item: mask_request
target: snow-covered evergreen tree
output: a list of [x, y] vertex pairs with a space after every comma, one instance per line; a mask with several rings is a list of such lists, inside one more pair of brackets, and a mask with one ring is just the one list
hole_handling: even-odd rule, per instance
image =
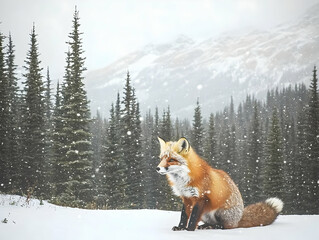
[[[93, 153], [92, 160], [92, 167], [94, 171], [93, 176], [94, 176], [93, 181], [94, 187], [97, 191], [99, 195], [100, 194], [102, 190], [103, 179], [101, 174], [100, 173], [100, 169], [102, 162], [102, 161], [104, 154], [104, 144], [106, 136], [106, 131], [107, 125], [108, 125], [106, 121], [103, 121], [101, 114], [99, 110], [97, 110], [96, 115], [92, 120], [92, 121], [90, 125], [90, 131], [92, 135], [92, 149]], [[99, 207], [104, 207], [105, 205], [105, 198], [104, 200], [100, 199], [98, 202]]]
[[261, 162], [263, 153], [262, 136], [262, 130], [260, 125], [259, 114], [259, 108], [256, 101], [255, 103], [253, 119], [252, 120], [249, 132], [248, 141], [248, 153], [245, 160], [244, 158], [242, 163], [246, 162], [245, 166], [246, 168], [243, 173], [243, 177], [245, 178], [246, 186], [245, 190], [242, 194], [244, 199], [245, 204], [249, 204], [254, 203], [257, 199], [261, 200], [262, 187], [261, 184]]
[[42, 69], [40, 66], [41, 62], [39, 59], [37, 36], [35, 32], [35, 26], [33, 26], [30, 36], [31, 38], [30, 49], [27, 54], [27, 58], [25, 61], [25, 72], [24, 77], [25, 77], [22, 108], [22, 142], [23, 140], [22, 149], [22, 158], [21, 160], [22, 164], [23, 180], [21, 183], [23, 192], [29, 191], [33, 192], [37, 195], [43, 191], [44, 185], [44, 180], [43, 173], [45, 161], [45, 157], [44, 150], [45, 146], [44, 131], [45, 116], [44, 109], [45, 104], [44, 101], [44, 85], [41, 73]]
[[53, 160], [54, 162], [53, 155], [53, 121], [52, 117], [53, 111], [53, 107], [51, 99], [51, 82], [49, 68], [48, 66], [47, 70], [46, 81], [45, 85], [44, 102], [44, 111], [45, 117], [44, 122], [45, 145], [44, 152], [45, 156], [45, 160], [43, 172], [45, 180], [45, 189], [43, 189], [43, 194], [47, 197], [51, 197], [53, 192]]
[[[6, 75], [5, 53], [4, 38], [5, 38], [0, 31], [0, 124], [0, 169], [9, 169], [9, 160], [7, 155], [9, 150], [8, 136], [8, 132], [7, 127], [9, 123], [10, 119], [9, 120], [10, 112], [8, 89], [9, 87], [8, 79]], [[9, 186], [9, 179], [10, 177], [6, 171], [2, 171], [4, 172], [0, 175], [0, 189], [5, 192]]]
[[197, 100], [196, 107], [195, 106], [194, 113], [193, 122], [192, 133], [191, 142], [192, 146], [197, 153], [198, 154], [203, 157], [204, 149], [203, 139], [204, 131], [202, 119], [201, 110], [198, 98]]
[[57, 195], [62, 203], [65, 201], [77, 206], [83, 207], [89, 202], [93, 200], [94, 191], [92, 177], [94, 174], [92, 167], [92, 163], [91, 134], [89, 130], [90, 114], [87, 97], [83, 82], [83, 73], [86, 69], [84, 65], [85, 58], [83, 56], [81, 33], [79, 29], [80, 25], [79, 20], [79, 12], [75, 10], [72, 23], [72, 31], [69, 35], [69, 40], [68, 44], [70, 49], [67, 55], [67, 65], [64, 79], [65, 81], [62, 88], [62, 102], [61, 109], [63, 126], [60, 135], [62, 141], [61, 146], [62, 158], [57, 159], [56, 165], [60, 170], [60, 178], [57, 183]]
[[63, 166], [61, 163], [63, 156], [64, 150], [63, 139], [62, 128], [63, 130], [62, 109], [62, 99], [60, 85], [58, 81], [56, 89], [55, 102], [53, 114], [52, 119], [53, 124], [52, 145], [52, 152], [53, 156], [52, 163], [52, 181], [54, 185], [54, 195], [58, 195], [62, 193], [60, 186], [63, 180], [65, 180], [65, 175], [63, 170]]
[[204, 155], [206, 159], [211, 166], [217, 167], [218, 163], [217, 152], [217, 145], [216, 132], [215, 125], [214, 114], [210, 114], [209, 123], [209, 124], [205, 141], [205, 148]]
[[308, 192], [307, 193], [309, 197], [308, 206], [309, 212], [315, 214], [319, 214], [319, 205], [318, 201], [319, 195], [319, 136], [319, 102], [318, 85], [317, 70], [315, 65], [313, 72], [313, 75], [309, 90], [310, 94], [309, 103], [306, 110], [307, 121], [306, 122], [306, 136], [307, 144], [305, 164], [307, 175], [306, 179], [305, 186]]
[[119, 99], [119, 94], [118, 96], [116, 106], [112, 105], [110, 111], [110, 117], [105, 139], [103, 144], [104, 148], [103, 156], [100, 169], [101, 179], [101, 194], [105, 197], [106, 201], [107, 207], [111, 209], [120, 209], [124, 208], [126, 204], [125, 189], [127, 188], [126, 175], [126, 166], [124, 160], [125, 159], [121, 159], [120, 148], [120, 136], [119, 111], [120, 104]]
[[168, 111], [164, 110], [163, 113], [162, 118], [160, 122], [159, 123], [160, 127], [159, 128], [159, 136], [163, 139], [167, 141], [172, 141], [175, 139], [172, 139], [173, 135], [172, 124], [170, 111], [170, 107], [168, 105], [167, 110]]
[[145, 119], [142, 124], [143, 136], [143, 154], [144, 152], [143, 159], [143, 176], [145, 196], [145, 208], [155, 209], [157, 207], [156, 190], [157, 177], [155, 171], [158, 161], [153, 154], [152, 150], [154, 143], [156, 146], [156, 139], [153, 140], [154, 123], [154, 119], [151, 113], [151, 109], [145, 114]]
[[283, 155], [283, 142], [278, 115], [277, 109], [273, 110], [272, 123], [270, 128], [266, 146], [266, 159], [264, 177], [263, 175], [264, 183], [264, 194], [267, 196], [275, 196], [281, 198], [283, 197], [284, 187], [284, 177], [283, 160], [284, 162]]
[[8, 41], [6, 59], [6, 71], [8, 82], [8, 93], [9, 115], [10, 122], [9, 120], [7, 127], [8, 149], [9, 150], [6, 154], [7, 159], [10, 159], [7, 171], [6, 171], [10, 177], [9, 178], [9, 186], [8, 190], [12, 192], [17, 193], [19, 188], [20, 182], [19, 180], [21, 176], [20, 167], [20, 150], [19, 137], [20, 133], [19, 124], [19, 117], [20, 113], [19, 110], [20, 100], [18, 90], [18, 81], [16, 71], [17, 67], [15, 64], [15, 52], [14, 47], [12, 40], [11, 34], [9, 34]]
[[143, 198], [143, 192], [144, 194], [142, 179], [142, 165], [140, 157], [140, 153], [141, 149], [140, 141], [141, 137], [140, 116], [138, 104], [135, 96], [134, 89], [131, 84], [130, 75], [128, 71], [126, 81], [124, 88], [121, 113], [120, 125], [121, 133], [120, 138], [121, 156], [122, 160], [124, 160], [126, 168], [126, 178], [127, 188], [125, 189], [125, 193], [127, 197], [128, 207], [133, 208], [142, 208], [141, 198]]

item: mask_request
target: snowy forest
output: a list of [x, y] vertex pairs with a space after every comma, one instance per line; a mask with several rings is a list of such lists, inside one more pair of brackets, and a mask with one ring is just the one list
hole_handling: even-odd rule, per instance
[[160, 106], [145, 113], [141, 112], [135, 90], [129, 72], [123, 78], [123, 88], [113, 103], [103, 107], [109, 109], [109, 119], [104, 119], [99, 112], [92, 119], [84, 83], [85, 61], [78, 11], [74, 11], [73, 24], [69, 37], [63, 81], [58, 83], [54, 93], [49, 70], [43, 75], [35, 25], [30, 34], [29, 50], [27, 54], [22, 77], [18, 77], [17, 68], [15, 64], [15, 47], [11, 35], [6, 36], [0, 31], [0, 192], [44, 199], [59, 205], [95, 209], [156, 209], [181, 210], [181, 201], [173, 195], [167, 183], [166, 178], [156, 173], [155, 169], [159, 162], [159, 150], [158, 136], [168, 141], [186, 137], [198, 154], [206, 159], [212, 167], [225, 170], [238, 185], [246, 205], [271, 197], [280, 197], [285, 203], [284, 214], [319, 214], [319, 110], [317, 69], [313, 66], [313, 72], [309, 72], [310, 86], [301, 84], [278, 89], [270, 89], [265, 100], [259, 100], [249, 94], [245, 101], [235, 104], [232, 98], [229, 106], [222, 111], [210, 114], [209, 119], [203, 119], [201, 110], [200, 99], [195, 100], [194, 114], [192, 119], [172, 118], [169, 106]]

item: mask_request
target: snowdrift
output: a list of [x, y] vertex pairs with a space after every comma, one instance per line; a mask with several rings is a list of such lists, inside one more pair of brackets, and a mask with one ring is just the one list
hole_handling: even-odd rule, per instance
[[21, 239], [45, 240], [68, 239], [119, 239], [154, 240], [172, 239], [176, 240], [183, 239], [216, 239], [220, 240], [229, 239], [243, 240], [256, 239], [260, 240], [265, 239], [269, 240], [282, 239], [308, 239], [306, 240], [318, 239], [319, 233], [319, 215], [292, 215], [286, 216], [280, 215], [273, 225], [262, 227], [258, 227], [246, 229], [220, 230], [197, 230], [193, 232], [182, 231], [178, 232], [171, 231], [172, 226], [178, 225], [180, 214], [179, 212], [152, 210], [86, 210], [55, 206], [44, 201], [42, 206], [39, 200], [32, 199], [27, 203], [26, 198], [18, 196], [6, 195], [0, 195], [0, 239], [20, 240]]

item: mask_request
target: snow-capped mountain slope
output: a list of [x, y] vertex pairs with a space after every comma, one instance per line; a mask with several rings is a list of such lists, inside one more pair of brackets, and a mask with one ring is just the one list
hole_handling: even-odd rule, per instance
[[269, 31], [257, 31], [241, 35], [228, 33], [221, 36], [198, 43], [185, 36], [181, 36], [173, 42], [160, 45], [149, 45], [142, 49], [132, 53], [100, 70], [89, 72], [86, 77], [86, 85], [93, 112], [99, 107], [104, 114], [110, 106], [111, 102], [115, 101], [117, 92], [123, 89], [127, 71], [129, 70], [143, 113], [149, 106], [152, 110], [156, 105], [161, 110], [169, 105], [174, 116], [192, 118], [194, 106], [198, 97], [202, 106], [202, 111], [204, 116], [221, 109], [229, 102], [231, 95], [238, 104], [248, 94], [253, 94], [258, 97], [263, 97], [269, 88], [280, 87], [291, 83], [304, 82], [308, 84], [311, 78], [313, 66], [319, 62], [319, 4], [308, 11], [301, 17], [293, 22], [279, 26]]

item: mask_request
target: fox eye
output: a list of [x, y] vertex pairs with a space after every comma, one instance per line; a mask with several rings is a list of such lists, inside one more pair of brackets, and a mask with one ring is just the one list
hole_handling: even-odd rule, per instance
[[170, 158], [168, 162], [175, 162], [177, 160], [175, 160], [171, 158], [171, 160]]

